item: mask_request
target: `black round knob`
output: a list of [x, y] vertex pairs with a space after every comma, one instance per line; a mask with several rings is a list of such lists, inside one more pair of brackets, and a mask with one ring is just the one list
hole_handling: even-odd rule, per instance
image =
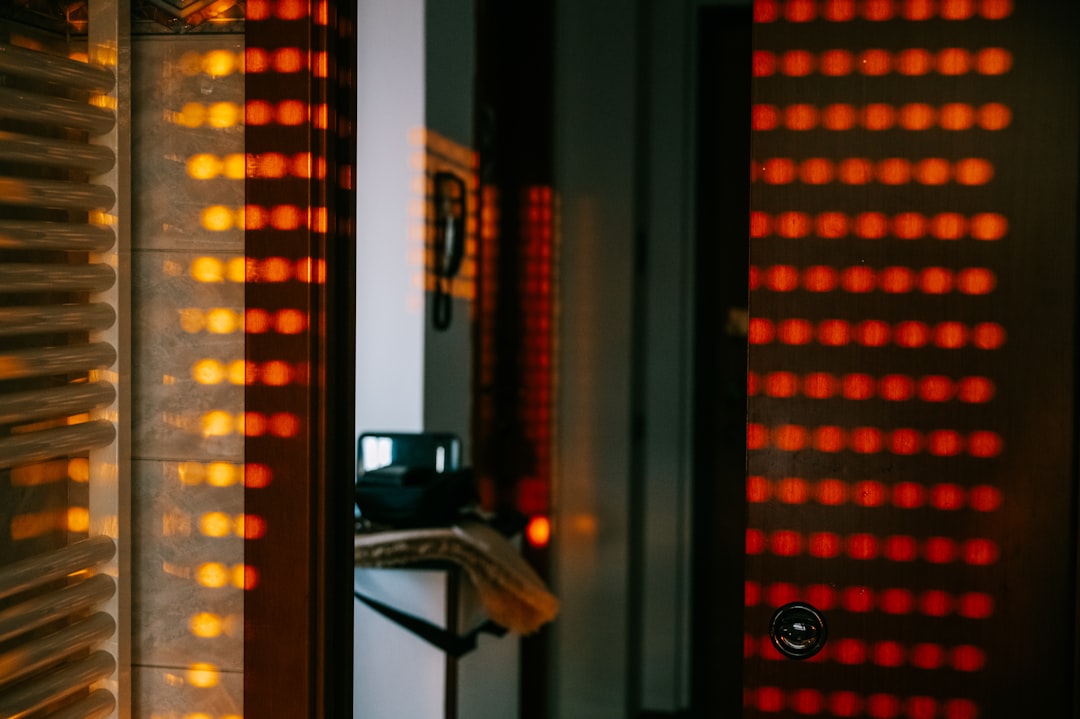
[[827, 626], [823, 616], [815, 607], [802, 602], [793, 602], [778, 608], [771, 618], [769, 634], [771, 641], [778, 650], [787, 657], [795, 659], [804, 659], [814, 656], [824, 645], [827, 638]]

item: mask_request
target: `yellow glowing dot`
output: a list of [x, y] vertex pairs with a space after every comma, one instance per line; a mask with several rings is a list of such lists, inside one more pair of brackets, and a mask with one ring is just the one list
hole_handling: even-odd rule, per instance
[[225, 274], [229, 282], [242, 283], [246, 280], [247, 272], [247, 265], [246, 258], [242, 257], [234, 257], [227, 260]]
[[188, 333], [197, 333], [201, 331], [205, 328], [205, 317], [201, 310], [189, 308], [179, 310], [181, 328]]
[[248, 568], [243, 564], [237, 564], [232, 567], [231, 574], [231, 581], [234, 586], [242, 589], [246, 587], [249, 575]]
[[254, 373], [254, 363], [243, 361], [245, 360], [236, 360], [229, 363], [228, 370], [229, 382], [234, 385], [243, 385], [248, 384], [247, 380], [250, 372]]
[[217, 156], [207, 153], [199, 153], [189, 157], [186, 163], [186, 171], [190, 178], [201, 180], [206, 180], [216, 178], [222, 171], [222, 162]]
[[186, 676], [188, 683], [199, 688], [208, 688], [216, 686], [219, 682], [219, 672], [217, 667], [212, 664], [199, 662], [191, 664], [188, 669]]
[[226, 436], [232, 433], [233, 429], [233, 418], [230, 413], [218, 410], [207, 413], [202, 418], [202, 433], [204, 437]]
[[234, 212], [228, 208], [220, 205], [214, 205], [204, 208], [201, 214], [201, 224], [203, 228], [212, 231], [225, 231], [231, 229], [234, 224]]
[[181, 462], [178, 466], [178, 476], [182, 484], [192, 486], [202, 483], [205, 477], [205, 469], [202, 463], [196, 462]]
[[217, 487], [225, 487], [234, 483], [236, 478], [236, 469], [234, 465], [226, 462], [211, 462], [207, 468], [207, 475], [206, 480], [207, 484]]
[[202, 66], [202, 70], [213, 77], [223, 76], [231, 74], [236, 69], [236, 56], [231, 51], [223, 50], [214, 50], [204, 55]]
[[[229, 179], [244, 179], [246, 175], [246, 156], [242, 153], [228, 154], [224, 159], [222, 173]], [[239, 225], [243, 226], [242, 219]]]
[[68, 460], [67, 471], [68, 476], [73, 482], [84, 483], [89, 481], [89, 461], [85, 458], [74, 458]]
[[67, 511], [66, 522], [68, 531], [80, 533], [88, 531], [89, 527], [89, 513], [87, 508], [79, 507], [69, 507]]
[[209, 562], [199, 565], [196, 570], [196, 581], [202, 586], [213, 588], [220, 588], [225, 586], [229, 581], [229, 571], [223, 564], [216, 562]]
[[222, 512], [208, 512], [201, 516], [199, 522], [199, 528], [202, 534], [211, 537], [223, 537], [229, 535], [232, 531], [234, 526], [230, 517], [226, 514]]
[[193, 76], [201, 72], [202, 66], [202, 57], [199, 52], [190, 51], [183, 54], [178, 61], [177, 66], [182, 73], [189, 76]]
[[224, 278], [225, 267], [223, 262], [217, 258], [204, 256], [196, 258], [192, 263], [189, 269], [191, 276], [199, 282], [212, 283], [222, 282]]
[[211, 638], [219, 636], [222, 630], [222, 624], [221, 619], [218, 615], [207, 612], [201, 612], [192, 616], [189, 621], [189, 626], [193, 634], [199, 637], [206, 638]]
[[191, 128], [196, 128], [202, 125], [205, 119], [206, 109], [201, 103], [191, 102], [186, 104], [182, 107], [180, 112], [176, 117], [177, 124]]
[[209, 332], [216, 334], [226, 334], [234, 332], [237, 328], [238, 322], [236, 313], [228, 309], [220, 308], [215, 308], [206, 313], [206, 327]]
[[240, 119], [240, 108], [237, 104], [229, 102], [220, 102], [209, 105], [206, 122], [213, 127], [218, 128], [226, 128], [235, 126]]
[[197, 361], [192, 369], [192, 374], [193, 378], [197, 383], [205, 385], [212, 385], [221, 383], [225, 377], [225, 368], [221, 362], [213, 359], [205, 359]]

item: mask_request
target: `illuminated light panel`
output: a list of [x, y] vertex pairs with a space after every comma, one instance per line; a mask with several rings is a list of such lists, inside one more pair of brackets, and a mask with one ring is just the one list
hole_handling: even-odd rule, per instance
[[[775, 608], [795, 600], [805, 600], [825, 611], [837, 608], [856, 613], [879, 612], [894, 615], [921, 614], [932, 617], [939, 617], [954, 613], [966, 619], [979, 620], [990, 619], [994, 614], [994, 599], [984, 592], [968, 592], [952, 595], [942, 590], [925, 590], [918, 594], [909, 589], [900, 587], [888, 587], [880, 589], [864, 586], [855, 586], [836, 588], [821, 584], [802, 587], [784, 582], [775, 582], [764, 586], [748, 580], [744, 590], [744, 604], [748, 607], [762, 605]], [[837, 640], [833, 656], [842, 655], [863, 657], [856, 664], [865, 660], [865, 646], [851, 640]], [[844, 651], [843, 643], [848, 645], [849, 651]]]
[[807, 184], [827, 184], [834, 182], [849, 185], [863, 185], [875, 182], [888, 185], [897, 185], [913, 183], [930, 186], [939, 186], [952, 182], [967, 186], [985, 185], [994, 178], [993, 164], [982, 158], [963, 158], [954, 162], [941, 158], [927, 158], [920, 160], [911, 160], [904, 158], [889, 158], [876, 162], [866, 158], [846, 158], [838, 160], [815, 158], [799, 161], [788, 158], [770, 158], [759, 163], [758, 176], [762, 182], [772, 185], [786, 185], [797, 181]]
[[[912, 65], [912, 52], [923, 49], [911, 48], [896, 52], [878, 48], [872, 48], [863, 51], [854, 57], [848, 73], [841, 73], [843, 65], [835, 61], [844, 50], [832, 49], [816, 54], [808, 50], [796, 49], [786, 51], [779, 54], [764, 50], [754, 50], [752, 57], [752, 69], [754, 77], [768, 77], [778, 73], [790, 77], [804, 77], [817, 72], [834, 76], [845, 74], [860, 74], [870, 77], [878, 77], [901, 72], [902, 66], [911, 74], [918, 65]], [[975, 74], [994, 76], [1006, 73], [1012, 68], [1012, 55], [1006, 48], [991, 47], [973, 50], [965, 48], [946, 48], [936, 52], [928, 51], [929, 67], [927, 71], [946, 76], [956, 76]], [[823, 71], [823, 62], [826, 58], [832, 61], [827, 72]]]
[[990, 458], [1000, 455], [1003, 450], [1003, 442], [999, 434], [981, 429], [964, 435], [954, 430], [944, 429], [924, 432], [906, 428], [890, 430], [868, 427], [846, 429], [829, 425], [810, 428], [797, 425], [781, 425], [771, 429], [761, 426], [753, 438], [748, 438], [748, 449], [754, 450], [771, 449], [794, 452], [810, 446], [821, 452], [835, 453], [847, 450], [862, 454], [889, 453], [907, 455], [925, 452], [935, 456], [955, 456], [963, 454], [978, 458]]
[[[926, 268], [918, 272], [906, 267], [890, 267], [877, 270], [863, 266], [840, 268], [816, 266], [801, 270], [791, 265], [777, 265], [765, 268], [752, 267], [750, 271], [759, 273], [759, 280], [754, 286], [776, 292], [792, 292], [800, 289], [813, 292], [830, 292], [838, 286], [845, 291], [864, 293], [876, 288], [884, 292], [895, 294], [916, 291], [928, 294], [942, 294], [954, 292], [971, 295], [982, 295], [990, 293], [996, 285], [996, 276], [988, 268], [964, 268], [955, 272], [943, 267]], [[884, 217], [868, 214], [858, 218], [857, 233], [860, 237], [871, 238], [883, 236], [885, 231]], [[848, 278], [843, 284], [838, 281], [840, 277]]]
[[[843, 239], [853, 234], [863, 239], [879, 239], [890, 234], [898, 239], [913, 240], [928, 238], [951, 241], [967, 238], [983, 241], [998, 241], [1008, 233], [1008, 220], [998, 213], [978, 213], [969, 217], [954, 213], [927, 215], [915, 212], [903, 212], [890, 217], [882, 213], [862, 213], [852, 216], [833, 211], [824, 212], [814, 216], [800, 212], [786, 212], [773, 216], [757, 210], [751, 214], [750, 231], [751, 238], [762, 238], [774, 235], [790, 239], [802, 238], [811, 234], [828, 239]], [[887, 232], [880, 225], [881, 219], [887, 223]], [[809, 160], [802, 164], [803, 169], [813, 163]]]
[[[852, 343], [867, 347], [882, 347], [892, 343], [899, 347], [918, 348], [932, 344], [942, 349], [959, 349], [969, 346], [983, 350], [995, 350], [1000, 348], [1006, 340], [1004, 328], [996, 323], [984, 322], [970, 327], [961, 323], [949, 321], [938, 323], [932, 327], [916, 321], [906, 321], [892, 325], [880, 320], [867, 320], [852, 324], [844, 320], [827, 320], [834, 328], [837, 321], [847, 323]], [[799, 318], [775, 320], [752, 316], [749, 325], [748, 339], [751, 344], [769, 344], [775, 342], [791, 345], [803, 345], [820, 335], [821, 322], [816, 326], [808, 320]]]

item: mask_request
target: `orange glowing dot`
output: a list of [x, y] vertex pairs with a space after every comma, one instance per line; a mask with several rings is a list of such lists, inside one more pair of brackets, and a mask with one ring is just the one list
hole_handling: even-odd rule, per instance
[[962, 238], [967, 231], [967, 221], [965, 217], [957, 213], [940, 213], [932, 218], [930, 222], [930, 232], [935, 238], [943, 240], [956, 240]]
[[956, 279], [957, 287], [961, 293], [972, 295], [984, 295], [990, 293], [996, 285], [996, 278], [993, 272], [985, 268], [966, 268], [958, 273]]
[[807, 374], [803, 381], [803, 393], [807, 396], [816, 399], [826, 399], [835, 395], [837, 384], [836, 378], [829, 374], [820, 372]]
[[781, 343], [791, 345], [803, 345], [809, 343], [812, 337], [812, 326], [809, 321], [801, 319], [785, 319], [778, 324], [777, 335]]
[[785, 17], [790, 22], [809, 22], [814, 20], [816, 16], [816, 4], [815, 0], [788, 0], [785, 7]]
[[745, 542], [746, 548], [745, 550], [748, 555], [761, 554], [764, 550], [765, 540], [763, 532], [760, 530], [748, 528], [746, 532], [746, 538]]
[[1013, 9], [1013, 5], [1012, 0], [981, 0], [979, 12], [983, 18], [994, 20], [1003, 19], [1011, 14]]
[[882, 346], [888, 343], [890, 338], [890, 329], [887, 323], [879, 320], [867, 320], [855, 326], [855, 341], [864, 346], [875, 347]]
[[882, 398], [891, 401], [907, 401], [914, 395], [915, 387], [915, 383], [913, 379], [905, 375], [891, 374], [882, 377], [880, 381], [879, 392]]
[[267, 521], [262, 517], [257, 515], [247, 514], [242, 514], [237, 517], [237, 524], [241, 534], [246, 539], [259, 539], [265, 536], [267, 528]]
[[892, 106], [884, 103], [871, 103], [864, 107], [862, 113], [862, 124], [868, 130], [876, 131], [887, 130], [893, 127], [896, 121], [896, 112]]
[[822, 10], [822, 14], [828, 21], [835, 22], [842, 22], [854, 20], [855, 14], [855, 0], [825, 0]]
[[863, 16], [866, 20], [875, 21], [886, 21], [893, 17], [893, 0], [864, 0], [863, 11]]
[[842, 504], [846, 502], [848, 497], [847, 487], [841, 480], [829, 478], [819, 481], [815, 488], [815, 498], [821, 504], [830, 506], [834, 506]]
[[258, 205], [246, 205], [243, 212], [244, 218], [244, 228], [250, 230], [258, 230], [264, 228], [269, 221], [270, 214], [266, 208]]
[[888, 219], [884, 214], [876, 212], [866, 212], [856, 216], [854, 230], [856, 235], [864, 239], [880, 239], [886, 236], [888, 231]]
[[870, 49], [861, 53], [858, 59], [857, 66], [860, 73], [870, 76], [879, 76], [887, 74], [892, 70], [892, 59], [890, 53], [884, 50], [878, 49]]
[[247, 308], [244, 314], [244, 328], [246, 333], [253, 334], [260, 334], [269, 330], [271, 323], [269, 314], [266, 310], [257, 308]]
[[780, 556], [796, 556], [802, 553], [803, 549], [802, 542], [802, 534], [791, 530], [778, 530], [773, 532], [770, 538], [770, 548], [773, 553]]
[[846, 131], [851, 129], [855, 126], [857, 119], [857, 113], [854, 107], [849, 104], [833, 104], [824, 108], [821, 118], [823, 126], [830, 130], [837, 131]]
[[809, 158], [801, 163], [799, 169], [799, 178], [803, 183], [815, 185], [827, 184], [833, 181], [834, 174], [832, 162], [824, 158]]
[[785, 238], [798, 238], [806, 236], [810, 232], [811, 224], [809, 216], [804, 213], [798, 212], [784, 212], [777, 216], [776, 220], [775, 229], [776, 233]]
[[259, 280], [266, 282], [283, 282], [292, 279], [292, 265], [290, 261], [281, 257], [270, 257], [261, 261], [259, 265], [258, 276]]
[[751, 317], [748, 330], [748, 342], [751, 344], [767, 344], [772, 342], [775, 337], [775, 331], [773, 323], [769, 320], [763, 318]]
[[993, 615], [994, 600], [990, 595], [979, 592], [969, 592], [962, 595], [959, 599], [957, 611], [961, 616], [974, 619], [985, 619]]
[[[871, 454], [880, 452], [884, 446], [882, 433], [878, 428], [864, 427], [854, 428], [851, 434], [851, 449], [857, 453], [862, 454]], [[884, 488], [882, 487], [882, 496], [884, 493]]]
[[892, 232], [897, 238], [908, 240], [919, 239], [925, 235], [927, 225], [926, 218], [918, 213], [908, 212], [896, 215], [893, 219], [892, 224]]
[[787, 129], [801, 131], [810, 130], [817, 126], [818, 120], [818, 112], [816, 107], [806, 104], [795, 104], [785, 108], [784, 113], [784, 123]]
[[807, 441], [807, 433], [805, 428], [797, 425], [783, 425], [774, 429], [772, 436], [772, 444], [778, 449], [785, 451], [796, 451], [804, 447]]
[[766, 376], [765, 383], [765, 392], [768, 396], [788, 398], [794, 396], [797, 392], [798, 384], [796, 376], [790, 372], [771, 372]]
[[294, 230], [301, 226], [302, 216], [300, 208], [293, 205], [279, 205], [272, 208], [270, 212], [270, 223], [273, 228], [279, 230]]
[[291, 383], [293, 376], [293, 372], [292, 367], [289, 363], [278, 360], [274, 360], [264, 364], [260, 372], [261, 377], [264, 384], [272, 386], [282, 386]]
[[975, 11], [975, 4], [974, 0], [941, 0], [940, 14], [943, 19], [950, 20], [963, 20], [971, 18]]
[[781, 61], [781, 72], [785, 75], [793, 77], [803, 77], [812, 73], [814, 69], [814, 57], [811, 52], [804, 50], [791, 50], [783, 54]]
[[758, 394], [760, 381], [757, 373], [748, 370], [747, 377], [747, 396], [754, 396]]
[[245, 108], [245, 124], [252, 126], [259, 126], [266, 125], [272, 122], [274, 118], [274, 112], [273, 108], [268, 102], [261, 100], [251, 100], [246, 103]]
[[[907, 535], [892, 535], [886, 538], [883, 549], [884, 556], [891, 561], [914, 561], [917, 557], [917, 543], [914, 537]], [[898, 504], [895, 502], [896, 497], [894, 489], [894, 504]]]
[[244, 486], [250, 488], [263, 488], [269, 485], [271, 481], [272, 472], [268, 466], [262, 464], [252, 463], [244, 464]]
[[896, 342], [899, 346], [907, 348], [919, 348], [925, 346], [930, 338], [930, 329], [925, 323], [914, 321], [905, 321], [898, 324], [896, 328]]
[[872, 269], [862, 266], [853, 266], [843, 270], [841, 274], [841, 285], [845, 291], [853, 293], [864, 293], [872, 291], [876, 286], [877, 277], [875, 273]]
[[261, 436], [266, 433], [267, 425], [267, 420], [266, 416], [258, 412], [246, 412], [241, 415], [241, 428], [242, 434], [251, 437]]
[[830, 292], [834, 290], [838, 283], [838, 274], [835, 269], [825, 266], [815, 266], [807, 268], [803, 273], [802, 282], [803, 287], [808, 291], [815, 292]]
[[977, 53], [975, 59], [975, 64], [976, 70], [979, 74], [996, 76], [1007, 73], [1012, 68], [1012, 56], [1010, 52], [1002, 48], [984, 48]]
[[838, 556], [842, 550], [842, 541], [838, 534], [831, 532], [818, 532], [810, 535], [809, 549], [809, 553], [813, 556], [821, 558], [832, 558]]
[[281, 438], [289, 438], [294, 437], [298, 434], [300, 427], [300, 421], [296, 414], [285, 412], [273, 413], [269, 420], [269, 430], [272, 435]]
[[307, 16], [309, 8], [308, 7], [310, 0], [277, 0], [276, 7], [277, 11], [276, 14], [279, 19], [284, 20], [298, 20]]
[[933, 0], [904, 0], [901, 13], [904, 18], [911, 21], [923, 21], [931, 19], [934, 13], [934, 5]]
[[933, 67], [933, 56], [929, 51], [919, 48], [909, 48], [898, 53], [896, 60], [896, 70], [901, 74], [908, 76], [921, 76], [930, 72]]
[[941, 483], [933, 486], [930, 493], [930, 502], [933, 507], [939, 510], [948, 511], [957, 510], [963, 507], [965, 499], [965, 492], [959, 485], [947, 483]]
[[923, 293], [930, 294], [944, 294], [952, 291], [953, 285], [953, 275], [952, 271], [942, 267], [930, 267], [923, 270], [920, 274], [919, 281], [920, 289]]
[[877, 177], [880, 182], [887, 185], [896, 185], [907, 184], [911, 178], [911, 166], [908, 160], [901, 158], [887, 158], [879, 163], [877, 169]]
[[776, 497], [780, 502], [788, 504], [803, 504], [807, 502], [810, 495], [809, 486], [805, 479], [797, 477], [787, 477], [780, 480], [777, 485], [776, 492]]
[[779, 18], [778, 0], [757, 0], [753, 5], [753, 21], [757, 23], [774, 22]]
[[852, 373], [844, 376], [842, 380], [842, 393], [845, 398], [851, 400], [867, 400], [874, 396], [875, 383], [871, 376], [863, 373]]
[[1012, 113], [1008, 106], [998, 103], [988, 103], [981, 106], [978, 111], [978, 117], [977, 121], [980, 127], [989, 131], [996, 131], [1001, 130], [1008, 126], [1011, 122]]
[[846, 215], [836, 212], [826, 212], [817, 216], [815, 220], [815, 233], [822, 238], [833, 239], [844, 238], [848, 233], [848, 221]]
[[850, 51], [838, 49], [831, 49], [822, 53], [819, 59], [819, 68], [821, 73], [826, 76], [833, 77], [837, 77], [849, 75], [852, 71], [854, 63], [854, 59]]
[[900, 428], [892, 431], [889, 438], [889, 451], [893, 454], [907, 456], [916, 454], [922, 450], [922, 437], [919, 432], [908, 428]]
[[762, 449], [767, 445], [768, 439], [768, 432], [767, 428], [760, 424], [754, 423], [748, 423], [746, 431], [748, 449]]
[[766, 77], [775, 74], [777, 65], [777, 60], [775, 54], [769, 51], [755, 50], [752, 55], [752, 72], [754, 77]]
[[988, 183], [994, 175], [994, 169], [992, 163], [982, 158], [965, 158], [956, 163], [955, 174], [956, 181], [960, 184], [969, 186], [982, 185]]
[[935, 121], [935, 111], [930, 105], [923, 103], [910, 103], [902, 106], [899, 113], [899, 124], [905, 129], [915, 131], [921, 131], [926, 130], [932, 127]]
[[850, 336], [851, 332], [849, 323], [845, 320], [831, 319], [820, 322], [817, 330], [818, 340], [822, 345], [829, 346], [844, 346], [850, 342]]
[[778, 109], [775, 105], [755, 104], [751, 110], [751, 127], [753, 130], [764, 131], [774, 130], [779, 126], [780, 114]]
[[939, 73], [951, 76], [960, 75], [968, 73], [971, 69], [973, 61], [971, 55], [967, 50], [959, 48], [947, 48], [939, 52], [937, 59], [937, 68]]
[[304, 61], [304, 55], [298, 47], [286, 47], [275, 50], [272, 57], [272, 64], [275, 71], [279, 73], [294, 73], [303, 69]]
[[245, 11], [245, 16], [247, 20], [267, 20], [270, 16], [270, 0], [247, 0]]
[[884, 268], [879, 274], [879, 285], [882, 291], [892, 294], [897, 294], [910, 292], [914, 286], [914, 273], [910, 268], [897, 266]]
[[865, 560], [875, 558], [879, 552], [877, 538], [869, 534], [861, 533], [849, 536], [847, 543], [847, 554], [854, 559]]
[[929, 375], [920, 379], [918, 387], [919, 396], [923, 400], [929, 402], [945, 402], [952, 398], [955, 389], [955, 385], [950, 378], [940, 375]]
[[992, 381], [984, 377], [966, 377], [957, 382], [957, 400], [967, 403], [984, 403], [990, 401], [993, 397], [995, 393], [995, 387]]
[[308, 106], [300, 100], [284, 100], [279, 103], [277, 107], [277, 120], [279, 124], [286, 126], [297, 126], [306, 122], [308, 118]]
[[258, 156], [255, 161], [256, 171], [256, 176], [268, 178], [280, 178], [285, 176], [288, 171], [287, 159], [283, 154], [271, 152]]
[[764, 283], [767, 288], [776, 292], [788, 292], [797, 288], [799, 275], [798, 271], [794, 266], [788, 265], [779, 265], [771, 267], [765, 271], [764, 278]]
[[297, 279], [303, 282], [315, 284], [321, 284], [325, 282], [326, 278], [326, 261], [321, 259], [304, 258], [297, 261], [296, 265], [295, 274]]
[[548, 545], [551, 535], [551, 525], [549, 519], [544, 516], [534, 516], [529, 520], [525, 530], [525, 536], [529, 544], [534, 547], [544, 547]]
[[312, 74], [316, 77], [321, 78], [327, 78], [329, 67], [329, 54], [325, 51], [321, 51], [313, 54], [310, 60]]
[[952, 321], [938, 323], [934, 329], [934, 344], [939, 347], [945, 349], [957, 349], [962, 347], [967, 344], [969, 333], [967, 327], [961, 323]]
[[916, 163], [913, 175], [916, 181], [921, 184], [928, 185], [940, 185], [948, 182], [950, 175], [950, 166], [948, 161], [942, 158], [927, 158]]
[[762, 176], [765, 182], [769, 184], [788, 184], [795, 180], [796, 174], [795, 163], [790, 158], [772, 158], [765, 161], [762, 170]]
[[770, 227], [771, 223], [770, 216], [766, 213], [756, 211], [750, 213], [750, 236], [753, 238], [760, 238], [769, 235], [771, 231]]
[[988, 350], [1000, 348], [1005, 343], [1005, 330], [999, 324], [987, 322], [976, 325], [973, 331], [973, 344], [980, 349]]
[[872, 180], [873, 174], [873, 165], [870, 160], [863, 158], [848, 158], [841, 161], [838, 168], [838, 176], [841, 182], [845, 184], [857, 185], [866, 184]]
[[[258, 73], [265, 72], [268, 68], [270, 64], [270, 56], [266, 49], [250, 47], [245, 49], [244, 54], [244, 65], [246, 73]], [[249, 18], [250, 16], [250, 7], [249, 9]]]
[[813, 447], [819, 451], [831, 453], [839, 452], [843, 450], [845, 441], [844, 433], [841, 428], [834, 426], [823, 426], [816, 429], [813, 434]]
[[1002, 502], [1002, 495], [1000, 490], [995, 487], [988, 485], [980, 485], [971, 488], [969, 496], [969, 503], [971, 507], [977, 511], [987, 512], [994, 511], [1000, 507]]
[[771, 493], [771, 487], [769, 481], [763, 477], [759, 476], [748, 476], [746, 485], [747, 493], [747, 502], [760, 503], [768, 501]]
[[996, 456], [1001, 453], [1003, 446], [1002, 438], [996, 433], [989, 431], [978, 431], [971, 433], [968, 437], [968, 448], [969, 454], [976, 457], [985, 458]]
[[292, 335], [298, 334], [304, 331], [307, 327], [307, 315], [302, 311], [295, 309], [286, 309], [275, 312], [274, 323], [276, 331], [281, 334]]
[[939, 120], [939, 124], [943, 129], [957, 131], [968, 130], [973, 126], [976, 114], [974, 108], [970, 105], [963, 103], [950, 103], [940, 107]]

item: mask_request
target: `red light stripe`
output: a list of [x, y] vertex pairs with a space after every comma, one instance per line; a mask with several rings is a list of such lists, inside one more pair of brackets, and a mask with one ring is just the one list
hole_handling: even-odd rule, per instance
[[[900, 105], [877, 103], [861, 106], [841, 103], [819, 107], [803, 104], [780, 107], [769, 104], [755, 104], [751, 110], [751, 129], [760, 132], [780, 130], [807, 131], [820, 127], [832, 131], [848, 131], [857, 127], [871, 131], [880, 131], [898, 128], [909, 131], [925, 131], [935, 127], [951, 131], [967, 131], [977, 126], [984, 130], [994, 132], [1003, 130], [1011, 124], [1012, 114], [1009, 107], [1000, 103], [987, 103], [977, 106], [965, 103], [949, 103], [936, 107], [923, 103], [908, 103]], [[907, 50], [898, 55], [898, 67], [902, 74], [925, 74], [917, 70], [925, 64], [928, 70], [931, 60], [925, 50]], [[841, 60], [839, 56], [823, 56], [820, 62], [823, 74], [849, 74], [851, 59]]]
[[917, 160], [902, 158], [889, 158], [878, 161], [856, 157], [831, 160], [824, 158], [797, 159], [778, 157], [758, 161], [755, 180], [771, 185], [784, 185], [797, 182], [819, 185], [835, 182], [848, 185], [863, 185], [876, 182], [888, 185], [919, 184], [930, 186], [940, 186], [952, 182], [967, 186], [985, 185], [994, 178], [993, 164], [983, 158], [962, 158], [954, 162], [941, 158], [928, 158]]
[[867, 561], [882, 558], [889, 561], [901, 562], [924, 561], [933, 564], [951, 564], [959, 562], [971, 566], [988, 566], [997, 563], [1000, 552], [995, 542], [985, 538], [971, 538], [961, 542], [952, 538], [940, 536], [921, 539], [900, 535], [884, 537], [868, 533], [856, 533], [843, 537], [839, 535], [815, 533], [809, 537], [795, 530], [779, 529], [768, 533], [751, 527], [746, 533], [747, 554], [770, 554], [781, 557], [799, 557], [825, 546], [834, 558], [842, 553], [852, 560]]
[[883, 506], [887, 504], [900, 509], [916, 509], [926, 507], [940, 511], [958, 511], [967, 507], [973, 511], [988, 512], [999, 510], [1002, 503], [1001, 491], [989, 485], [979, 485], [966, 489], [954, 483], [922, 484], [910, 481], [899, 482], [886, 491], [884, 485], [868, 484], [864, 481], [849, 483], [833, 478], [822, 479], [815, 482], [796, 477], [788, 477], [778, 480], [771, 480], [759, 475], [747, 477], [747, 501], [753, 505], [774, 501], [785, 504], [806, 504], [812, 502], [828, 506], [837, 506], [850, 502], [865, 507]]
[[942, 590], [925, 590], [917, 596], [911, 589], [894, 587], [880, 589], [858, 586], [836, 588], [821, 584], [802, 587], [788, 583], [775, 583], [763, 586], [757, 582], [746, 581], [744, 593], [745, 607], [765, 606], [775, 608], [792, 601], [804, 600], [824, 611], [840, 607], [847, 611], [859, 613], [880, 612], [893, 615], [919, 614], [936, 617], [954, 613], [966, 619], [979, 620], [995, 616], [995, 602], [991, 595], [980, 592], [968, 592], [952, 595]]
[[[836, 337], [847, 336], [851, 343], [867, 347], [883, 347], [890, 344], [907, 348], [920, 348], [931, 344], [942, 349], [960, 349], [969, 345], [981, 350], [995, 350], [1000, 348], [1006, 340], [1006, 330], [996, 323], [986, 322], [969, 327], [959, 322], [942, 322], [930, 327], [918, 321], [907, 321], [891, 325], [881, 320], [866, 320], [853, 324], [845, 320], [828, 319], [818, 323], [816, 327], [808, 320], [801, 318], [787, 318], [775, 320], [752, 316], [749, 323], [748, 340], [750, 344], [770, 344], [774, 342], [790, 345], [805, 345], [815, 341], [837, 347]], [[841, 333], [836, 323], [844, 323], [847, 329]], [[828, 338], [829, 342], [821, 342], [822, 337]]]
[[890, 236], [901, 240], [934, 239], [951, 241], [967, 238], [983, 241], [998, 241], [1008, 233], [1008, 221], [1004, 216], [994, 213], [980, 213], [967, 217], [954, 213], [944, 213], [928, 216], [913, 212], [901, 213], [891, 217], [878, 213], [866, 213], [850, 216], [835, 211], [825, 212], [813, 217], [806, 213], [786, 212], [773, 216], [761, 211], [753, 211], [750, 218], [750, 238], [759, 239], [773, 235], [789, 239], [799, 239], [810, 236], [826, 239], [843, 239], [851, 235], [863, 239], [880, 239]]
[[[986, 652], [979, 647], [972, 645], [945, 646], [940, 644], [925, 642], [917, 642], [910, 645], [896, 640], [881, 640], [870, 642], [856, 638], [840, 637], [831, 639], [816, 656], [822, 662], [834, 662], [850, 666], [867, 664], [890, 669], [901, 669], [909, 666], [922, 669], [951, 669], [963, 672], [978, 672], [985, 667], [987, 660]], [[764, 660], [777, 661], [786, 659], [772, 644], [770, 639], [766, 636], [761, 638], [746, 637], [744, 645]]]
[[914, 696], [905, 696], [882, 693], [867, 695], [848, 690], [836, 690], [826, 693], [817, 689], [786, 689], [774, 686], [744, 688], [744, 707], [768, 714], [776, 714], [788, 709], [799, 715], [818, 715], [828, 711], [828, 716], [847, 717], [868, 716], [874, 719], [896, 719], [902, 716], [906, 719], [977, 719], [980, 714], [979, 704], [965, 698], [938, 698], [920, 695]]
[[[875, 288], [892, 295], [913, 292], [927, 294], [946, 294], [954, 292], [969, 295], [985, 295], [993, 291], [997, 282], [995, 273], [988, 268], [978, 267], [961, 268], [955, 271], [942, 267], [928, 267], [917, 272], [911, 268], [894, 266], [877, 270], [863, 266], [840, 268], [816, 266], [801, 269], [791, 265], [775, 265], [766, 267], [751, 266], [750, 271], [756, 279], [754, 288], [776, 292], [808, 291], [813, 292], [832, 292], [838, 287], [844, 291], [862, 293]], [[872, 233], [882, 236], [874, 229], [863, 227], [859, 236], [870, 238]]]
[[893, 74], [921, 75], [932, 73], [948, 76], [958, 76], [971, 74], [997, 76], [1008, 72], [1012, 65], [1012, 55], [1006, 48], [990, 47], [973, 50], [953, 47], [934, 52], [921, 48], [910, 48], [893, 53], [883, 49], [873, 48], [862, 51], [857, 55], [842, 49], [830, 49], [817, 54], [807, 50], [793, 49], [779, 53], [763, 50], [755, 50], [752, 57], [753, 76], [768, 77], [779, 74], [791, 77], [803, 77], [816, 73], [834, 77], [855, 74], [877, 77]]
[[[760, 394], [775, 398], [791, 398], [801, 395], [817, 399], [827, 399], [839, 396], [845, 399], [860, 401], [876, 398], [899, 402], [916, 400], [934, 403], [957, 401], [969, 404], [979, 404], [991, 401], [996, 391], [993, 381], [985, 377], [963, 377], [955, 380], [942, 375], [928, 375], [920, 377], [892, 374], [877, 378], [861, 373], [838, 375], [816, 372], [802, 376], [786, 371], [776, 371], [763, 374], [748, 372], [748, 396]], [[824, 330], [831, 326], [823, 322], [819, 327], [819, 334], [831, 333], [840, 334], [839, 330]]]

